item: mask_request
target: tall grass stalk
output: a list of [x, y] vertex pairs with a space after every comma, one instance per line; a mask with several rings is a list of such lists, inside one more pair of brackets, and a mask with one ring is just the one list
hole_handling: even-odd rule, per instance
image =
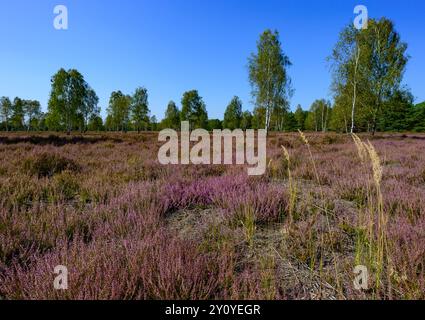
[[360, 211], [356, 253], [356, 263], [363, 261], [367, 261], [369, 266], [375, 273], [375, 294], [379, 299], [382, 282], [382, 277], [385, 270], [389, 270], [390, 259], [387, 254], [388, 250], [388, 243], [387, 226], [388, 218], [384, 211], [383, 198], [381, 187], [383, 169], [380, 158], [374, 147], [369, 140], [366, 144], [357, 135], [353, 134], [353, 139], [360, 159], [364, 166], [372, 168], [371, 177], [366, 186], [367, 205], [364, 209], [365, 212]]
[[248, 244], [250, 248], [253, 248], [255, 232], [256, 232], [256, 227], [255, 214], [254, 209], [250, 206], [244, 206], [243, 209], [242, 217], [241, 222], [243, 229], [245, 240]]
[[287, 165], [287, 169], [289, 188], [289, 206], [288, 210], [289, 222], [289, 227], [291, 226], [295, 219], [295, 212], [297, 200], [297, 193], [298, 195], [296, 183], [292, 177], [290, 156], [288, 150], [283, 146], [281, 146], [283, 150], [284, 158], [286, 159]]
[[[315, 177], [320, 190], [320, 194], [321, 198], [323, 211], [325, 214], [326, 225], [328, 230], [328, 234], [331, 235], [331, 228], [329, 218], [329, 213], [326, 202], [318, 170], [312, 153], [310, 144], [307, 138], [301, 130], [298, 130], [300, 136], [304, 143], [307, 147], [311, 163], [313, 167]], [[339, 279], [339, 270], [336, 256], [334, 251], [332, 251], [333, 263], [334, 263], [335, 279], [337, 290], [341, 297], [343, 297], [341, 286]], [[320, 250], [319, 269], [320, 275], [322, 275], [323, 269], [323, 263], [325, 242], [324, 240], [325, 236], [322, 232], [318, 235], [320, 238]], [[316, 263], [316, 259], [315, 254], [317, 250], [316, 246], [313, 239], [312, 228], [310, 228], [309, 232], [310, 242], [313, 242], [311, 245], [312, 251], [311, 269], [313, 269]], [[316, 223], [319, 211], [317, 211], [314, 217], [313, 225]]]

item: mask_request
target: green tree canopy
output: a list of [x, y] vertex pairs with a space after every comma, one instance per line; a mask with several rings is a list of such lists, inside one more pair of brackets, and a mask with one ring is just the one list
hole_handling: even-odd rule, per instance
[[383, 108], [382, 113], [379, 119], [378, 126], [379, 131], [406, 131], [410, 128], [409, 117], [413, 108], [413, 95], [407, 90], [399, 90], [393, 94], [393, 95], [385, 104]]
[[27, 118], [27, 129], [29, 130], [40, 127], [39, 122], [41, 119], [42, 114], [41, 109], [40, 102], [36, 100], [25, 100], [24, 106], [24, 110]]
[[242, 117], [242, 103], [239, 97], [235, 96], [231, 101], [227, 107], [225, 111], [224, 116], [223, 126], [224, 128], [233, 130], [234, 129], [240, 128], [241, 121]]
[[25, 108], [26, 101], [17, 97], [16, 97], [13, 102], [12, 107], [12, 115], [10, 121], [12, 127], [16, 130], [20, 130], [24, 128], [25, 116], [25, 112], [24, 108]]
[[131, 118], [134, 126], [139, 133], [141, 129], [147, 130], [149, 125], [149, 117], [150, 113], [148, 101], [148, 93], [147, 89], [143, 87], [138, 87], [132, 97], [131, 106]]
[[83, 75], [75, 69], [71, 69], [67, 71], [64, 69], [60, 69], [51, 79], [52, 84], [49, 102], [48, 103], [48, 114], [47, 121], [50, 129], [65, 129], [69, 135], [71, 130], [80, 124], [82, 119], [86, 120], [89, 116], [97, 107], [97, 96], [84, 79]]
[[95, 91], [90, 87], [86, 84], [84, 97], [83, 102], [83, 103], [80, 107], [80, 112], [83, 119], [83, 131], [86, 131], [90, 120], [91, 119], [99, 116], [100, 112], [100, 109], [98, 105], [99, 101], [99, 99]]
[[162, 124], [163, 128], [168, 128], [178, 130], [180, 127], [180, 112], [175, 102], [174, 101], [170, 101], [167, 106], [164, 119], [163, 118]]
[[92, 115], [88, 123], [88, 130], [91, 131], [103, 131], [104, 129], [103, 121], [101, 117], [98, 115]]
[[253, 117], [251, 112], [249, 111], [244, 111], [242, 114], [240, 127], [244, 130], [251, 129], [253, 125]]
[[4, 122], [6, 131], [9, 131], [9, 122], [12, 115], [13, 114], [12, 103], [8, 97], [1, 97], [0, 100], [0, 115], [3, 122]]
[[202, 98], [199, 95], [197, 90], [190, 90], [192, 91], [185, 92], [182, 99], [181, 104], [182, 104], [181, 119], [183, 121], [190, 121], [190, 126], [195, 129], [200, 128], [207, 128], [207, 124], [208, 116], [205, 103], [204, 103]]
[[306, 130], [305, 129], [305, 121], [307, 116], [307, 112], [306, 112], [302, 109], [301, 105], [297, 105], [296, 112], [295, 110], [294, 116], [296, 123], [296, 128], [302, 131]]
[[[409, 58], [406, 54], [407, 45], [401, 41], [400, 36], [395, 29], [392, 21], [384, 18], [378, 20], [369, 18], [367, 29], [357, 30], [350, 23], [342, 32], [330, 58], [332, 62], [333, 78], [332, 88], [335, 95], [335, 102], [338, 107], [337, 114], [339, 120], [347, 121], [347, 113], [350, 113], [349, 119], [351, 131], [365, 129], [375, 132], [381, 117], [383, 109], [399, 90], [407, 62]], [[332, 120], [334, 127], [343, 127], [336, 123], [337, 119]]]
[[210, 119], [208, 120], [207, 129], [210, 131], [212, 131], [216, 129], [222, 129], [223, 125], [222, 126], [222, 121], [221, 121], [218, 119]]
[[315, 100], [311, 106], [308, 114], [306, 120], [306, 130], [322, 131], [324, 132], [328, 130], [331, 111], [331, 106], [330, 102], [324, 99], [319, 100]]
[[425, 132], [425, 102], [421, 102], [423, 103], [418, 104], [412, 108], [408, 117], [409, 127], [412, 131], [421, 132]]
[[[283, 53], [279, 39], [279, 35], [277, 31], [266, 30], [261, 35], [257, 45], [257, 52], [249, 57], [249, 78], [252, 88], [252, 94], [256, 103], [256, 108], [264, 108], [265, 112], [264, 120], [263, 124], [267, 131], [270, 127], [270, 122], [272, 114], [276, 109], [282, 109], [282, 112], [278, 112], [281, 118], [289, 108], [289, 99], [292, 94], [291, 81], [287, 73], [287, 69], [291, 64], [289, 58]], [[282, 119], [277, 119], [277, 124], [280, 125]]]
[[107, 111], [109, 118], [107, 118], [107, 124], [108, 128], [112, 128], [115, 130], [127, 131], [128, 129], [130, 114], [130, 108], [132, 100], [132, 97], [124, 94], [120, 91], [115, 91], [111, 93], [109, 101], [109, 105]]

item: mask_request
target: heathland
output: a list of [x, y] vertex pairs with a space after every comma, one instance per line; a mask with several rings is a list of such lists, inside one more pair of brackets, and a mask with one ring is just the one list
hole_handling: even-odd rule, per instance
[[[420, 134], [341, 135], [332, 133], [287, 134], [271, 132], [268, 139], [266, 174], [260, 177], [248, 177], [245, 165], [160, 165], [157, 159], [159, 146], [158, 133], [141, 133], [92, 133], [71, 135], [44, 133], [5, 133], [0, 135], [0, 298], [49, 299], [350, 299], [423, 299], [425, 290], [425, 159], [423, 155], [425, 136]], [[54, 290], [53, 283], [57, 264], [69, 269], [68, 290]], [[367, 289], [356, 290], [354, 267], [364, 265], [368, 271]]]

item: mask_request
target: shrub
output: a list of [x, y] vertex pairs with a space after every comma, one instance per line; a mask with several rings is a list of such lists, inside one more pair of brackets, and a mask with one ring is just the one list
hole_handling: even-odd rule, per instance
[[73, 174], [69, 171], [65, 171], [53, 177], [54, 189], [54, 196], [58, 196], [65, 200], [70, 200], [74, 198], [78, 193], [80, 189], [79, 183]]
[[54, 153], [42, 153], [37, 155], [29, 157], [24, 160], [23, 167], [26, 172], [32, 175], [37, 175], [39, 178], [44, 177], [51, 177], [56, 174], [62, 172], [66, 170], [74, 172], [78, 172], [80, 170], [80, 166], [72, 160], [59, 155]]

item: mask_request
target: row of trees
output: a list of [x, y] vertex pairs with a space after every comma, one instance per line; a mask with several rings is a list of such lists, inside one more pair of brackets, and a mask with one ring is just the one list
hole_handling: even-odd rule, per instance
[[135, 90], [134, 95], [128, 95], [124, 94], [120, 91], [113, 91], [109, 100], [109, 105], [107, 109], [108, 114], [105, 123], [106, 130], [122, 130], [120, 131], [134, 130], [138, 131], [152, 129], [151, 122], [155, 123], [156, 120], [150, 118], [150, 113], [148, 101], [148, 93], [146, 88], [140, 87]]
[[0, 129], [8, 131], [11, 130], [27, 130], [38, 129], [39, 125], [39, 121], [42, 115], [39, 101], [33, 100], [25, 100], [17, 97], [12, 101], [7, 97], [0, 97], [0, 114], [2, 121], [0, 124]]
[[[264, 109], [256, 109], [254, 113], [243, 111], [243, 104], [239, 97], [235, 96], [229, 103], [225, 111], [223, 120], [215, 119], [208, 119], [205, 104], [196, 90], [184, 93], [182, 101], [183, 113], [174, 101], [169, 102], [163, 119], [159, 124], [155, 117], [150, 115], [148, 104], [148, 94], [146, 88], [137, 88], [132, 96], [123, 94], [119, 91], [112, 93], [105, 123], [98, 113], [92, 113], [84, 127], [84, 117], [75, 116], [76, 121], [70, 126], [75, 130], [103, 131], [132, 130], [138, 131], [145, 130], [155, 131], [167, 128], [180, 129], [181, 120], [190, 120], [193, 128], [204, 128], [208, 130], [229, 128], [254, 129], [264, 128]], [[288, 111], [283, 114], [281, 131], [289, 132], [298, 130], [350, 132], [349, 118], [342, 118], [337, 107], [331, 105], [330, 101], [322, 99], [314, 102], [307, 112], [301, 106], [297, 106], [295, 112]], [[0, 125], [0, 130], [40, 130], [60, 130], [60, 122], [54, 122], [52, 116], [48, 113], [41, 113], [39, 101], [16, 98], [12, 101], [6, 97], [1, 97], [0, 102], [0, 112], [4, 120]], [[414, 106], [412, 96], [399, 92], [384, 108], [377, 124], [377, 131], [425, 131], [425, 102]], [[271, 123], [278, 123], [276, 114], [272, 114]]]
[[[396, 132], [405, 131], [425, 132], [425, 102], [414, 106], [413, 97], [408, 91], [398, 91], [389, 101], [385, 103], [382, 110], [377, 118], [375, 130], [383, 132], [388, 131]], [[317, 100], [311, 106], [309, 111], [303, 111], [299, 105], [294, 115], [296, 119], [297, 126], [291, 125], [291, 116], [288, 116], [289, 120], [286, 127], [291, 131], [297, 129], [312, 131], [332, 131], [348, 133], [351, 132], [352, 126], [351, 120], [347, 112], [346, 117], [341, 116], [341, 109], [335, 105], [332, 107], [330, 102], [323, 99]], [[365, 126], [362, 131], [374, 132], [370, 122], [367, 118], [362, 120]], [[360, 116], [355, 116], [355, 124], [359, 123]]]
[[294, 91], [288, 72], [291, 62], [283, 51], [278, 32], [267, 30], [261, 34], [257, 44], [257, 50], [248, 59], [249, 80], [252, 88], [252, 95], [255, 105], [253, 112], [243, 111], [242, 101], [236, 96], [230, 101], [225, 111], [223, 120], [209, 119], [205, 103], [196, 89], [183, 93], [180, 110], [174, 101], [169, 102], [163, 120], [159, 124], [155, 117], [150, 115], [147, 89], [143, 87], [138, 88], [130, 95], [117, 91], [112, 92], [107, 109], [107, 116], [104, 124], [100, 115], [99, 100], [95, 92], [76, 69], [60, 70], [52, 77], [52, 87], [46, 115], [40, 112], [40, 104], [36, 101], [28, 101], [17, 98], [12, 102], [7, 98], [3, 97], [0, 102], [0, 114], [3, 121], [2, 126], [5, 130], [38, 129], [61, 130], [69, 132], [73, 130], [96, 130], [127, 131], [156, 130], [164, 128], [179, 128], [182, 120], [190, 121], [192, 128], [204, 128], [208, 129], [223, 128], [236, 129], [263, 128], [267, 130], [284, 131], [302, 130], [351, 132], [360, 131], [382, 131], [425, 130], [425, 104], [414, 106], [414, 99], [409, 90], [401, 85], [406, 66], [409, 59], [406, 53], [407, 44], [403, 42], [390, 20], [383, 18], [379, 20], [370, 19], [367, 29], [358, 30], [351, 24], [344, 28], [329, 58], [333, 80], [331, 88], [333, 93], [333, 103], [323, 99], [315, 101], [307, 112], [298, 105], [295, 112], [289, 111], [290, 101]]

